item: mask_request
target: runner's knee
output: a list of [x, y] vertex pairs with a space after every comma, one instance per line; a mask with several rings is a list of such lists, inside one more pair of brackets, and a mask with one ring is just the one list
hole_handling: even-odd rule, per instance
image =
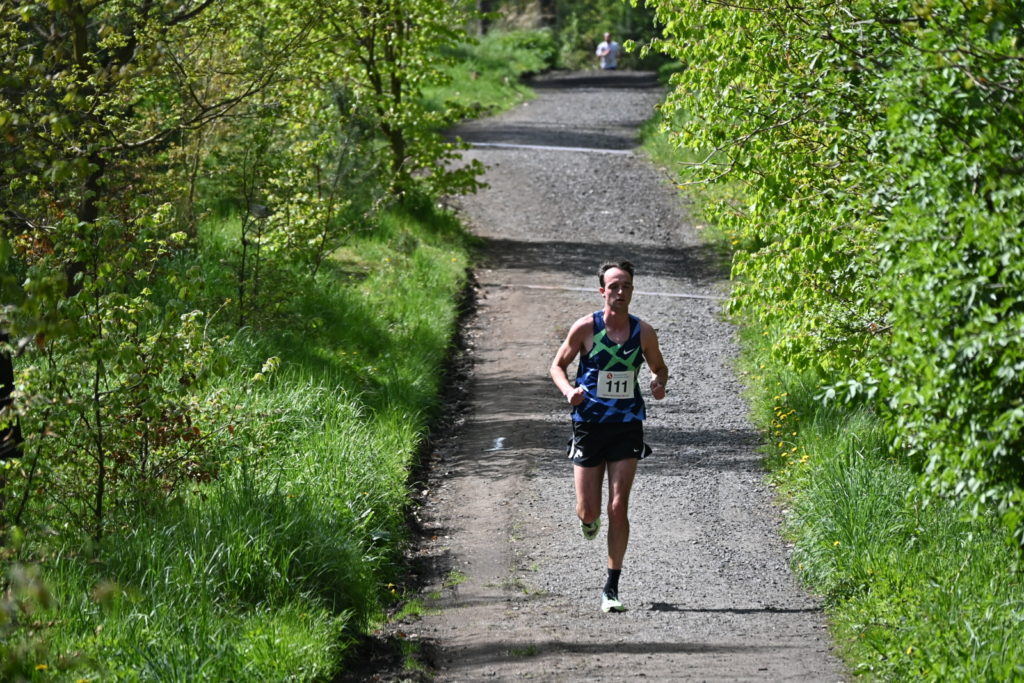
[[578, 517], [585, 523], [591, 523], [592, 521], [600, 516], [600, 503], [596, 504], [591, 504], [583, 502], [578, 502], [576, 508]]
[[610, 522], [619, 521], [628, 523], [628, 500], [621, 497], [616, 497], [609, 501], [607, 512]]

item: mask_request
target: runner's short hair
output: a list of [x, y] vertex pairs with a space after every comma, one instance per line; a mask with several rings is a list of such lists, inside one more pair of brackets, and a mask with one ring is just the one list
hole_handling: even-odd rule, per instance
[[601, 265], [598, 271], [599, 285], [604, 288], [604, 275], [606, 271], [612, 268], [617, 268], [629, 273], [630, 277], [634, 278], [634, 267], [632, 263], [626, 260], [615, 262], [607, 262]]

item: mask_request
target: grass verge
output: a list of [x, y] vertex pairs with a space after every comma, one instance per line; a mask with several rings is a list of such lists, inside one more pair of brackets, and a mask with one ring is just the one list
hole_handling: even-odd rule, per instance
[[[317, 680], [335, 673], [353, 636], [375, 621], [392, 600], [405, 533], [406, 486], [409, 468], [438, 407], [438, 394], [469, 261], [469, 239], [453, 216], [433, 208], [415, 213], [396, 211], [385, 214], [374, 230], [355, 236], [319, 276], [277, 313], [288, 324], [264, 329], [246, 328], [220, 345], [226, 366], [232, 368], [207, 387], [206, 401], [226, 406], [232, 418], [218, 438], [219, 477], [189, 486], [165, 502], [155, 502], [97, 547], [39, 545], [35, 552], [46, 590], [32, 599], [32, 581], [19, 582], [37, 628], [18, 653], [18, 670], [4, 670], [4, 679], [49, 680]], [[211, 241], [235, 228], [228, 223], [208, 226]], [[205, 268], [216, 268], [217, 259], [211, 257]]]

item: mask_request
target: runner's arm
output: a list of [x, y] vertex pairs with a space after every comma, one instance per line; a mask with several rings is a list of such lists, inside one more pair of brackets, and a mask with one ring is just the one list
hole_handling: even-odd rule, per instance
[[583, 402], [584, 387], [580, 386], [574, 386], [568, 377], [568, 367], [576, 358], [582, 349], [587, 336], [592, 333], [590, 322], [590, 317], [584, 317], [575, 322], [557, 352], [549, 370], [551, 378], [562, 394], [571, 405], [576, 406]]
[[653, 375], [650, 385], [652, 396], [659, 401], [665, 397], [668, 378], [668, 369], [662, 356], [655, 330], [647, 322], [641, 322], [641, 345], [644, 358]]

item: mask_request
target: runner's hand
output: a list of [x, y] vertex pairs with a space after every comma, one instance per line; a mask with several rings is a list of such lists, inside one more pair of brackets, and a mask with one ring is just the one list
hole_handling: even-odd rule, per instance
[[652, 378], [650, 386], [653, 397], [657, 400], [661, 400], [665, 398], [666, 392], [666, 387], [659, 382], [657, 378]]
[[581, 404], [584, 400], [584, 387], [580, 386], [577, 386], [572, 393], [567, 396], [568, 402], [573, 406], [577, 406]]

